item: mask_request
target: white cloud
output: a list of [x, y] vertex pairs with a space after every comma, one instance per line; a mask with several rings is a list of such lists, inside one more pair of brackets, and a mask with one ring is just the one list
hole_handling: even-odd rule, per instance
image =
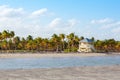
[[68, 25], [69, 27], [73, 27], [78, 24], [79, 24], [79, 21], [75, 19], [71, 19], [69, 20], [68, 21]]
[[120, 33], [120, 27], [119, 27], [112, 29], [112, 32], [115, 33]]
[[103, 30], [109, 29], [113, 29], [120, 26], [120, 21], [116, 21], [109, 18], [105, 18], [105, 19], [96, 20], [92, 20], [91, 22], [92, 26], [96, 26]]
[[14, 18], [12, 17], [18, 17], [24, 15], [25, 11], [24, 12], [23, 8], [19, 8], [13, 9], [15, 8], [10, 8], [9, 6], [5, 5], [1, 6], [0, 7], [0, 18], [2, 18], [6, 17], [7, 18], [12, 18], [10, 17]]
[[64, 21], [63, 19], [59, 18], [55, 18], [54, 20], [50, 22], [49, 26], [52, 27], [61, 27], [61, 28], [65, 27], [63, 28], [68, 27], [73, 27], [78, 24], [79, 24], [79, 21], [75, 19], [71, 19]]
[[38, 17], [46, 14], [48, 10], [47, 8], [43, 8], [41, 9], [40, 9], [36, 11], [32, 12], [31, 17]]
[[78, 23], [79, 21], [75, 19], [72, 19], [64, 20], [60, 18], [56, 18], [54, 19], [49, 23], [48, 28], [49, 31], [48, 32], [52, 33], [50, 34], [57, 33], [57, 34], [62, 33], [69, 34], [69, 33], [77, 31], [78, 27], [77, 29], [78, 25], [77, 27], [76, 25], [80, 24]]
[[101, 24], [108, 23], [112, 21], [112, 19], [106, 18], [98, 20], [92, 20], [91, 23], [94, 24]]
[[53, 28], [56, 27], [60, 26], [62, 23], [62, 19], [60, 18], [56, 18], [50, 22], [49, 27]]
[[120, 26], [120, 21], [116, 22], [112, 22], [107, 24], [105, 24], [100, 28], [105, 29], [114, 28]]
[[120, 35], [119, 37], [120, 31], [120, 21], [118, 20], [116, 20], [108, 18], [103, 18], [105, 19], [95, 20], [90, 21], [89, 28], [88, 30], [92, 32], [90, 33], [95, 33], [93, 35], [96, 37], [98, 37], [98, 39], [101, 38], [106, 39], [111, 38], [120, 39]]

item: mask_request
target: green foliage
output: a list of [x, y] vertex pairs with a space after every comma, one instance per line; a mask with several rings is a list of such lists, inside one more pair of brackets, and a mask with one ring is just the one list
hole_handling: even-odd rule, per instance
[[71, 52], [77, 52], [78, 48], [74, 47], [71, 49]]
[[64, 49], [65, 54], [66, 53], [73, 52], [77, 52], [78, 48], [72, 48], [70, 49]]
[[[45, 51], [64, 52], [66, 53], [73, 52], [77, 52], [79, 45], [79, 41], [84, 39], [84, 37], [83, 36], [79, 37], [73, 33], [69, 33], [71, 34], [66, 35], [62, 33], [63, 34], [54, 34], [48, 39], [49, 38], [44, 38], [38, 37], [34, 39], [31, 35], [28, 35], [25, 39], [24, 37], [20, 38], [19, 36], [15, 36], [15, 35], [14, 31], [5, 30], [1, 32], [0, 33], [0, 51], [4, 52], [8, 51], [6, 52], [20, 52], [18, 51], [23, 52], [21, 51], [26, 52], [26, 51], [29, 52], [34, 52], [32, 53], [36, 52]], [[109, 51], [111, 52], [120, 51], [120, 41], [115, 41], [114, 39], [102, 40], [95, 40], [95, 38], [93, 37], [90, 39], [95, 43], [93, 43], [95, 47], [97, 53], [98, 52], [109, 52]]]
[[64, 52], [67, 53], [71, 52], [71, 50], [69, 49], [64, 49]]

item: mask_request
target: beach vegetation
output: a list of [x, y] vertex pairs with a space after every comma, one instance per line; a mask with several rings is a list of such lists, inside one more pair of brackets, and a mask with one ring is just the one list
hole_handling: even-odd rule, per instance
[[[14, 31], [5, 30], [1, 32], [0, 33], [0, 51], [3, 52], [64, 52], [68, 53], [69, 52], [77, 52], [77, 50], [79, 46], [79, 41], [83, 40], [84, 38], [84, 36], [79, 37], [78, 35], [75, 35], [75, 33], [71, 33], [67, 35], [62, 33], [60, 34], [54, 34], [49, 38], [43, 38], [39, 36], [35, 38], [31, 35], [29, 35], [26, 37], [22, 37], [16, 36]], [[120, 52], [120, 41], [117, 41], [114, 39], [97, 40], [93, 37], [91, 37], [91, 39], [94, 43], [94, 46], [96, 50], [96, 52]]]

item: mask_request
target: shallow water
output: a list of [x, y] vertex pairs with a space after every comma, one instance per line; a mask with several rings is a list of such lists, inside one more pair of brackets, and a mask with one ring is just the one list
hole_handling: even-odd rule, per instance
[[111, 65], [115, 65], [120, 64], [120, 56], [100, 56], [98, 57], [52, 57], [36, 58], [1, 58], [0, 61], [0, 69], [28, 69], [43, 68], [59, 68], [68, 67], [72, 67], [87, 66], [98, 66]]

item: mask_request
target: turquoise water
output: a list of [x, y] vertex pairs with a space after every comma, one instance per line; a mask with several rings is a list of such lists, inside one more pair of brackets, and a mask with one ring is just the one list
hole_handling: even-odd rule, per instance
[[87, 66], [100, 66], [109, 65], [113, 65], [120, 64], [120, 56], [100, 56], [102, 57], [98, 56], [100, 57], [52, 57], [36, 58], [6, 58], [8, 59], [4, 58], [5, 59], [1, 58], [0, 61], [0, 69], [27, 69], [42, 68], [59, 68], [68, 67], [72, 67]]

